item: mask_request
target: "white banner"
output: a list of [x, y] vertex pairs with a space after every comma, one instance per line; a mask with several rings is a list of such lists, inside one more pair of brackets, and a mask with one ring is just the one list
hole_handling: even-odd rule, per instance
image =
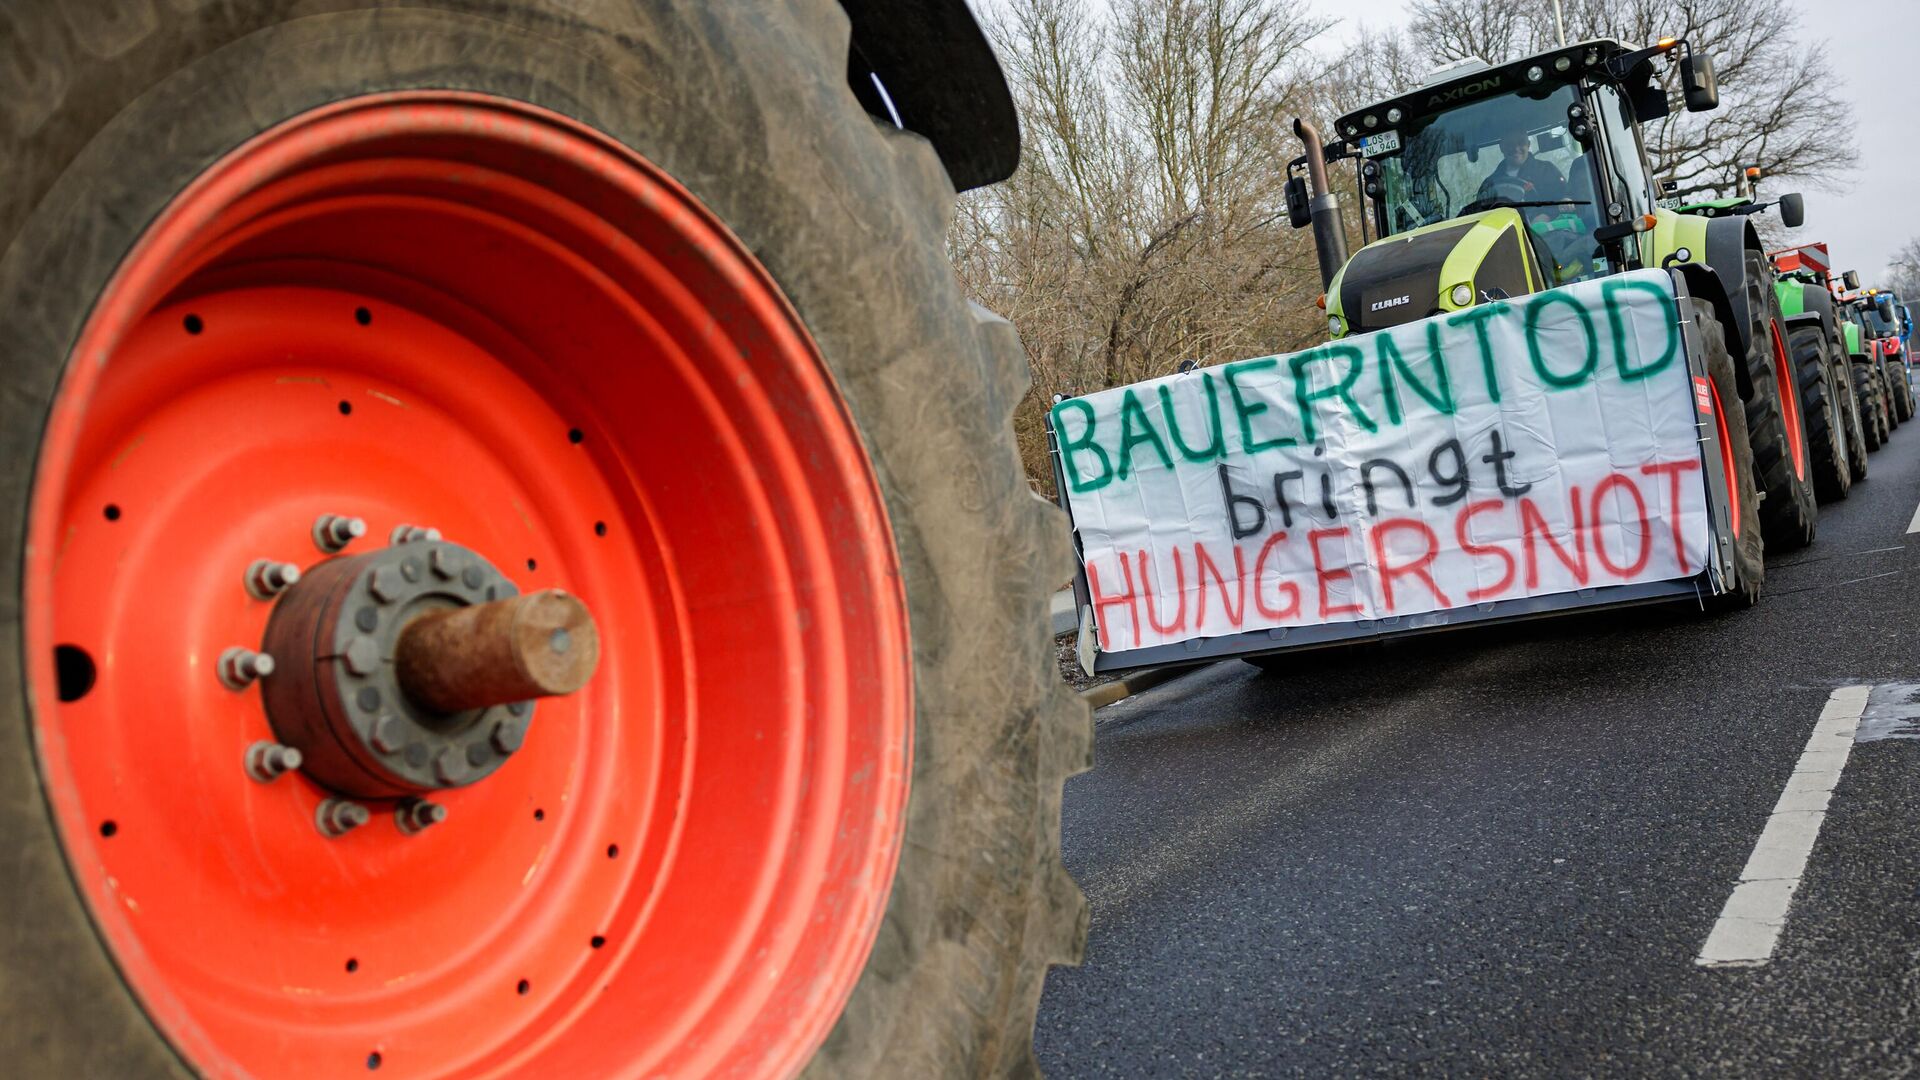
[[1690, 376], [1682, 351], [1678, 306], [1667, 274], [1643, 270], [1488, 304], [1290, 354], [1240, 361], [1065, 400], [1051, 410], [1071, 509], [1080, 536], [1102, 651], [1119, 651], [1259, 629], [1373, 619], [1616, 584], [1688, 578], [1704, 568], [1710, 537], [1697, 417], [1710, 424], [1714, 402], [1707, 383]]

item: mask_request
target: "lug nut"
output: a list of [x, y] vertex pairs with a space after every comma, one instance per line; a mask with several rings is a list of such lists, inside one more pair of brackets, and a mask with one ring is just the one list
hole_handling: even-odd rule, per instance
[[312, 537], [317, 547], [323, 552], [329, 554], [337, 553], [366, 533], [367, 527], [364, 519], [329, 513], [317, 517], [312, 529]]
[[299, 768], [303, 757], [298, 749], [269, 741], [262, 740], [254, 743], [248, 748], [245, 757], [245, 765], [248, 775], [257, 781], [264, 783], [270, 782], [289, 771]]
[[231, 647], [223, 651], [217, 663], [218, 676], [223, 685], [232, 690], [242, 690], [256, 680], [270, 676], [275, 668], [273, 658], [269, 655], [237, 647]]
[[250, 595], [257, 599], [269, 600], [300, 580], [301, 572], [297, 564], [276, 562], [272, 560], [260, 559], [249, 565], [245, 577], [245, 585]]
[[349, 800], [331, 797], [322, 801], [316, 809], [316, 825], [322, 834], [330, 838], [338, 837], [367, 823], [372, 816], [365, 806]]
[[491, 733], [491, 744], [502, 755], [510, 755], [516, 752], [523, 744], [526, 731], [525, 721], [516, 718], [499, 721], [493, 727]]
[[421, 541], [437, 541], [443, 538], [438, 528], [423, 527], [402, 523], [393, 529], [389, 537], [390, 546]]
[[445, 820], [448, 815], [447, 807], [417, 797], [400, 800], [395, 809], [396, 824], [403, 833], [412, 835]]
[[381, 604], [393, 603], [404, 595], [403, 584], [396, 569], [388, 566], [379, 566], [368, 577], [368, 592]]
[[433, 761], [434, 775], [443, 785], [456, 786], [464, 783], [470, 773], [470, 768], [465, 754], [455, 748], [450, 747], [442, 750]]
[[374, 639], [366, 635], [355, 635], [349, 642], [343, 654], [345, 665], [349, 672], [357, 676], [367, 676], [373, 674], [379, 667], [381, 659], [379, 648]]
[[406, 727], [398, 717], [390, 714], [377, 717], [370, 728], [369, 740], [373, 748], [379, 753], [388, 754], [399, 752], [404, 746], [404, 742], [407, 732]]

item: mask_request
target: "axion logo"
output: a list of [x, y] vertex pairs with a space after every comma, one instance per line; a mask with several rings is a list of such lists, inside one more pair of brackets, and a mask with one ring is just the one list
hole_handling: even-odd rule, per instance
[[1430, 96], [1426, 103], [1427, 109], [1439, 104], [1476, 96], [1489, 90], [1501, 88], [1502, 79], [1496, 76], [1470, 83], [1461, 84]]
[[1370, 306], [1370, 311], [1378, 311], [1407, 304], [1412, 300], [1409, 294], [1374, 302]]

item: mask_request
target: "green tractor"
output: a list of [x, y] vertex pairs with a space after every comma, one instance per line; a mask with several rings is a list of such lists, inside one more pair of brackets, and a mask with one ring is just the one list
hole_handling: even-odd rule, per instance
[[1897, 313], [1892, 295], [1877, 289], [1869, 288], [1839, 295], [1839, 303], [1850, 323], [1850, 344], [1853, 362], [1865, 369], [1884, 442], [1891, 431], [1912, 416], [1911, 391], [1902, 357], [1898, 353]]
[[[1809, 311], [1821, 312], [1827, 351], [1841, 365], [1840, 402], [1843, 406], [1851, 479], [1863, 479], [1867, 472], [1867, 453], [1879, 449], [1885, 438], [1884, 396], [1877, 367], [1865, 350], [1860, 325], [1838, 297], [1842, 291], [1860, 287], [1855, 271], [1836, 276], [1827, 244], [1814, 243], [1768, 252], [1779, 276], [1782, 307], [1790, 320]], [[1804, 325], [1794, 328], [1792, 340], [1796, 360], [1805, 355], [1808, 332]]]
[[[1313, 225], [1325, 293], [1328, 333], [1336, 339], [1434, 316], [1471, 321], [1475, 309], [1570, 283], [1645, 268], [1667, 269], [1685, 291], [1692, 318], [1728, 357], [1713, 382], [1724, 400], [1740, 399], [1745, 430], [1729, 436], [1752, 447], [1737, 479], [1758, 496], [1760, 531], [1777, 552], [1809, 544], [1816, 529], [1815, 469], [1802, 420], [1802, 393], [1788, 350], [1788, 326], [1760, 238], [1745, 217], [1687, 215], [1658, 206], [1640, 127], [1671, 113], [1661, 65], [1675, 69], [1687, 110], [1706, 112], [1719, 104], [1711, 62], [1681, 39], [1636, 50], [1613, 40], [1586, 40], [1499, 65], [1471, 60], [1437, 71], [1415, 89], [1340, 117], [1332, 143], [1304, 120], [1294, 124], [1307, 152], [1290, 164], [1287, 196], [1293, 226]], [[1328, 163], [1356, 158], [1364, 198], [1362, 236], [1379, 236], [1348, 258], [1337, 197], [1327, 189]], [[1744, 543], [1735, 563], [1758, 590], [1760, 544]]]
[[[1818, 498], [1823, 502], [1846, 498], [1854, 480], [1865, 476], [1867, 448], [1859, 420], [1857, 398], [1832, 296], [1825, 286], [1788, 275], [1774, 262], [1774, 286], [1787, 331], [1788, 351], [1801, 393], [1803, 430]], [[1748, 217], [1777, 207], [1782, 224], [1797, 229], [1804, 221], [1804, 205], [1800, 193], [1788, 193], [1767, 201], [1750, 194], [1683, 204], [1674, 199], [1663, 204], [1679, 213], [1712, 219]], [[1757, 186], [1762, 170], [1753, 166], [1744, 171], [1744, 183]]]

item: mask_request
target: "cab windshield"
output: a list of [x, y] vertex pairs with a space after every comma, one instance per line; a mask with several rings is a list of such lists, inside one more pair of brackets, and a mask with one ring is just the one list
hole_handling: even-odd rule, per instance
[[1582, 209], [1593, 215], [1591, 170], [1579, 143], [1567, 135], [1568, 111], [1578, 100], [1574, 86], [1560, 83], [1487, 99], [1440, 114], [1411, 120], [1399, 128], [1400, 149], [1376, 159], [1380, 169], [1387, 235], [1505, 204], [1542, 204], [1522, 207], [1531, 220]]

